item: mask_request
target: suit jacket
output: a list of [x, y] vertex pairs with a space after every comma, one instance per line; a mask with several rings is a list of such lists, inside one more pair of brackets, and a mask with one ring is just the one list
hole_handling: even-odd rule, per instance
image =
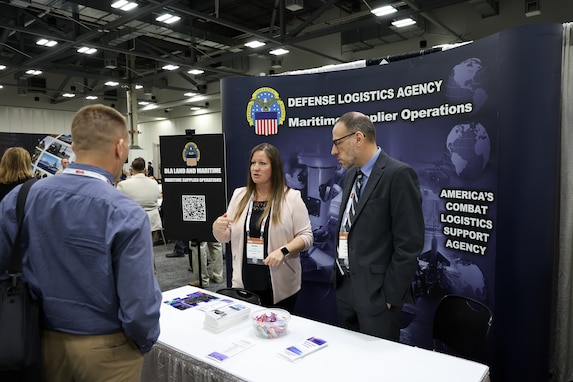
[[[268, 249], [269, 253], [287, 244], [296, 237], [301, 237], [305, 243], [305, 250], [313, 244], [313, 233], [307, 209], [298, 190], [289, 189], [286, 194], [281, 209], [281, 224], [277, 225], [271, 221], [268, 230]], [[291, 296], [300, 290], [302, 270], [298, 253], [292, 253], [284, 260], [295, 270], [294, 274], [285, 264], [278, 267], [270, 267], [270, 272], [274, 303], [281, 301], [286, 298]], [[223, 243], [231, 241], [232, 263], [233, 268], [232, 279], [232, 287], [244, 288], [242, 277], [243, 253], [244, 243], [245, 223], [248, 207], [242, 211], [239, 219], [233, 222], [231, 229], [220, 232], [213, 230], [213, 234], [218, 241]], [[231, 219], [235, 214], [238, 204], [246, 192], [246, 187], [242, 187], [235, 190], [228, 206], [227, 214]]]
[[[422, 252], [425, 229], [421, 205], [421, 197], [417, 174], [411, 167], [390, 157], [382, 150], [374, 166], [360, 197], [353, 223], [349, 232], [348, 240], [350, 275], [352, 280], [355, 307], [359, 311], [370, 314], [376, 314], [387, 308], [386, 303], [399, 306], [406, 302], [417, 265], [417, 256]], [[342, 218], [358, 169], [354, 167], [347, 171], [343, 191], [338, 223], [339, 233]], [[340, 275], [335, 263], [335, 272]]]

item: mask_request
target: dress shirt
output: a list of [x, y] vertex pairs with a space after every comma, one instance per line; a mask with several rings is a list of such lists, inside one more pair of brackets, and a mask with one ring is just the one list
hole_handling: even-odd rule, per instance
[[374, 166], [381, 152], [381, 148], [379, 147], [378, 147], [376, 152], [360, 169], [360, 170], [363, 174], [362, 184], [359, 197], [363, 194], [365, 188]]
[[[33, 294], [41, 298], [43, 306], [42, 326], [48, 329], [75, 334], [86, 335], [106, 334], [122, 331], [137, 344], [142, 352], [148, 352], [159, 335], [159, 311], [161, 300], [161, 293], [155, 278], [153, 264], [153, 254], [149, 224], [146, 214], [139, 205], [113, 187], [113, 177], [109, 172], [94, 166], [72, 163], [67, 168], [88, 175], [79, 175], [68, 173], [43, 179], [34, 184], [28, 195], [22, 232], [24, 278], [29, 282]], [[15, 207], [19, 185], [0, 202], [0, 270], [7, 269], [13, 241], [16, 235], [17, 227]]]

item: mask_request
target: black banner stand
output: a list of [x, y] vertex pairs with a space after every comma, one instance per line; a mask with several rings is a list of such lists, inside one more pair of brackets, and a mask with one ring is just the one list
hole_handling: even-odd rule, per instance
[[178, 136], [160, 136], [161, 171], [163, 182], [163, 206], [165, 234], [169, 239], [186, 240], [189, 246], [197, 245], [198, 269], [193, 269], [192, 258], [192, 249], [189, 248], [189, 262], [193, 272], [198, 279], [199, 286], [203, 287], [202, 277], [201, 250], [200, 246], [202, 242], [209, 242], [216, 241], [212, 234], [212, 222], [226, 211], [226, 180], [224, 134], [212, 134], [196, 135], [195, 130], [185, 129], [186, 134]]

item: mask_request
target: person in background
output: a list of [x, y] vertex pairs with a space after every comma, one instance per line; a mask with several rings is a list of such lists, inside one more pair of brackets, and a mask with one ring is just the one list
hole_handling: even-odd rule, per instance
[[173, 251], [165, 255], [168, 258], [179, 257], [183, 257], [189, 254], [188, 242], [184, 240], [176, 240], [174, 244], [174, 246]]
[[31, 169], [31, 158], [30, 153], [21, 147], [9, 147], [4, 153], [0, 161], [0, 201], [15, 187], [20, 184], [33, 177]]
[[418, 263], [417, 256], [422, 252], [425, 230], [421, 202], [421, 196], [417, 174], [411, 167], [390, 157], [377, 145], [374, 125], [366, 114], [350, 111], [339, 118], [332, 129], [332, 153], [346, 171], [338, 221], [337, 254], [333, 270], [336, 277], [336, 296], [339, 324], [345, 328], [399, 342], [402, 306], [411, 297], [410, 288]]
[[67, 158], [62, 158], [61, 161], [61, 169], [56, 172], [56, 175], [62, 174], [64, 170], [65, 170], [69, 163], [69, 159]]
[[[202, 242], [198, 244], [197, 242], [192, 242], [191, 245], [192, 267], [196, 280], [189, 283], [192, 286], [200, 286], [199, 279], [199, 255], [198, 251], [200, 252], [201, 270], [201, 286], [204, 288], [209, 286], [210, 280], [217, 284], [224, 282], [223, 275], [223, 264], [222, 245], [218, 242]], [[209, 275], [208, 263], [211, 263], [211, 275]]]
[[309, 248], [313, 243], [313, 234], [307, 209], [301, 197], [300, 191], [287, 188], [280, 153], [275, 147], [267, 143], [262, 143], [252, 149], [249, 160], [249, 173], [246, 187], [235, 189], [226, 213], [216, 219], [213, 225], [213, 234], [220, 243], [231, 242], [232, 264], [232, 286], [246, 289], [259, 295], [264, 306], [279, 306], [293, 313], [301, 283], [301, 265], [298, 253]]
[[[36, 183], [31, 187], [25, 207], [25, 216], [22, 227], [23, 275], [30, 285], [31, 293], [42, 301], [42, 329], [43, 380], [47, 382], [76, 381], [139, 381], [143, 360], [143, 354], [151, 350], [159, 335], [159, 314], [162, 296], [154, 275], [152, 247], [149, 220], [142, 208], [130, 198], [113, 187], [114, 179], [119, 176], [129, 150], [129, 136], [124, 117], [115, 109], [102, 105], [89, 105], [79, 110], [73, 118], [71, 127], [72, 145], [76, 158], [62, 175], [49, 177]], [[7, 195], [0, 204], [0, 275], [6, 271], [17, 228], [16, 217], [16, 202], [20, 185]]]
[[154, 177], [154, 169], [151, 161], [148, 161], [147, 164], [147, 176], [150, 177]]
[[122, 175], [121, 173], [119, 180], [118, 178], [118, 182], [121, 181], [126, 180], [130, 174], [129, 173], [129, 172], [124, 169], [122, 169]]
[[130, 197], [144, 209], [148, 216], [151, 226], [151, 230], [154, 234], [163, 229], [161, 218], [157, 202], [160, 194], [160, 189], [158, 184], [155, 180], [148, 178], [145, 174], [145, 160], [140, 157], [133, 159], [131, 166], [133, 176], [128, 179], [122, 181], [117, 184], [117, 189]]

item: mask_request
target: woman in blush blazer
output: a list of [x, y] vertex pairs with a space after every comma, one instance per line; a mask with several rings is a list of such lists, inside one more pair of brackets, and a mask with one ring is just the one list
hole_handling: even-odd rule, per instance
[[301, 287], [301, 268], [299, 253], [313, 245], [313, 235], [307, 209], [298, 190], [287, 188], [279, 150], [267, 143], [256, 145], [251, 151], [249, 173], [247, 185], [234, 191], [226, 213], [216, 219], [213, 225], [213, 233], [219, 242], [231, 242], [232, 264], [232, 287], [243, 288], [259, 295], [264, 306], [280, 306], [292, 313], [295, 307], [297, 295]]

